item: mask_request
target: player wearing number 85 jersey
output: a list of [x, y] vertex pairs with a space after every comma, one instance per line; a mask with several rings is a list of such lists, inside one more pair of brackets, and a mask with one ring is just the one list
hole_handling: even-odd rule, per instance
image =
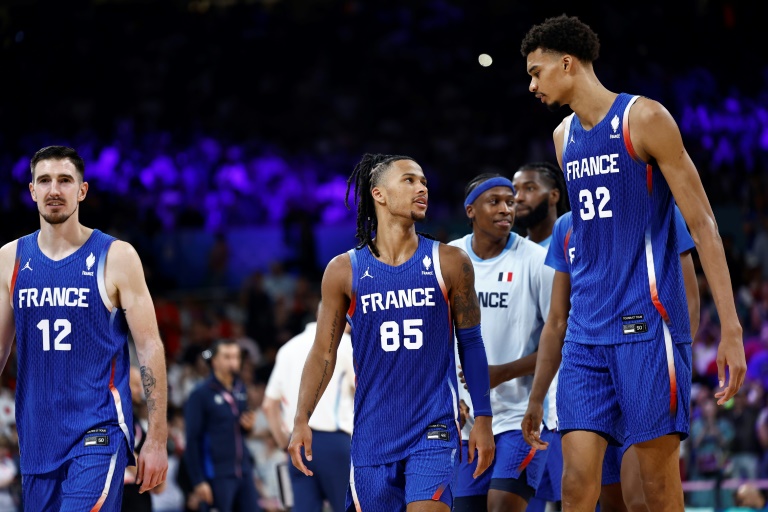
[[452, 504], [450, 486], [460, 455], [460, 440], [453, 336], [454, 326], [470, 392], [475, 406], [476, 422], [469, 439], [470, 457], [480, 453], [476, 476], [486, 470], [493, 457], [494, 443], [492, 434], [487, 361], [480, 331], [480, 311], [474, 288], [473, 266], [462, 250], [442, 244], [415, 233], [415, 222], [425, 217], [427, 206], [426, 178], [420, 166], [409, 157], [366, 154], [352, 173], [358, 204], [358, 247], [331, 260], [325, 271], [315, 340], [304, 367], [293, 434], [288, 448], [295, 466], [311, 476], [302, 459], [301, 447], [310, 461], [312, 433], [307, 423], [333, 372], [338, 344], [345, 326], [345, 314], [352, 328], [353, 357], [357, 381], [347, 510], [368, 511], [448, 511]]
[[166, 382], [163, 350], [157, 329], [152, 302], [145, 283], [140, 260], [131, 246], [78, 223], [79, 205], [88, 192], [88, 183], [83, 181], [84, 162], [73, 149], [55, 145], [38, 150], [31, 162], [32, 182], [29, 187], [41, 219], [41, 230], [3, 246], [0, 250], [0, 366], [5, 366], [15, 333], [17, 342], [18, 370], [16, 396], [16, 416], [20, 443], [22, 483], [25, 510], [42, 511], [120, 510], [125, 464], [133, 464], [133, 429], [127, 337], [129, 330], [135, 341], [149, 414], [148, 434], [139, 458], [136, 481], [143, 493], [164, 481], [167, 467]]
[[[574, 112], [553, 132], [557, 158], [565, 175], [573, 216], [572, 243], [579, 251], [571, 269], [571, 306], [560, 369], [557, 400], [564, 459], [562, 494], [564, 510], [586, 510], [594, 506], [600, 491], [600, 462], [608, 442], [635, 446], [648, 510], [682, 510], [684, 504], [678, 464], [679, 442], [688, 432], [687, 410], [690, 387], [690, 332], [673, 215], [675, 200], [690, 228], [724, 328], [717, 355], [721, 390], [715, 394], [722, 404], [741, 387], [747, 366], [727, 266], [715, 219], [695, 167], [685, 149], [676, 123], [663, 105], [649, 99], [611, 92], [600, 83], [592, 64], [599, 56], [598, 35], [577, 18], [561, 15], [531, 28], [520, 45], [531, 80], [528, 89], [553, 110], [567, 103]], [[653, 400], [636, 399], [641, 389]], [[730, 370], [726, 387], [726, 365]]]

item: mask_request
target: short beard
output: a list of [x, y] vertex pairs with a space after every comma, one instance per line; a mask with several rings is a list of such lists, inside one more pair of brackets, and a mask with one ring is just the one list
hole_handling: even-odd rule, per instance
[[421, 222], [425, 221], [426, 217], [426, 213], [420, 214], [416, 213], [418, 212], [411, 211], [411, 219], [415, 222]]
[[67, 221], [77, 210], [77, 205], [74, 210], [68, 214], [62, 213], [51, 215], [46, 214], [41, 211], [40, 214], [45, 222], [51, 225], [56, 225], [61, 224]]
[[547, 200], [544, 200], [526, 215], [522, 216], [516, 212], [514, 225], [523, 229], [529, 229], [537, 225], [547, 217], [549, 212], [549, 205]]
[[562, 105], [558, 102], [554, 102], [546, 105], [549, 111], [552, 112], [556, 112], [560, 109]]

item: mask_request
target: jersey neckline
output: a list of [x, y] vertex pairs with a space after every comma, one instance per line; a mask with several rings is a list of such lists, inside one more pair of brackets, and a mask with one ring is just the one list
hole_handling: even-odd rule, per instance
[[94, 240], [94, 235], [100, 230], [96, 229], [93, 229], [87, 240], [73, 253], [59, 260], [54, 260], [47, 256], [39, 247], [38, 238], [41, 231], [37, 230], [33, 235], [32, 239], [36, 252], [40, 255], [42, 262], [48, 266], [55, 268], [59, 268], [64, 266], [75, 260], [86, 247], [89, 246], [91, 241]]
[[593, 133], [595, 133], [606, 123], [610, 122], [610, 114], [617, 106], [619, 101], [626, 93], [618, 93], [606, 114], [598, 123], [589, 130], [585, 129], [581, 123], [579, 116], [576, 114], [573, 116], [577, 126], [581, 129], [580, 130], [585, 137], [591, 137]]
[[507, 251], [511, 249], [514, 240], [518, 235], [514, 232], [510, 232], [509, 238], [505, 246], [499, 254], [489, 259], [483, 259], [476, 254], [472, 248], [472, 241], [474, 237], [474, 233], [470, 234], [466, 239], [466, 251], [472, 261], [480, 263], [490, 263], [496, 261], [505, 255]]

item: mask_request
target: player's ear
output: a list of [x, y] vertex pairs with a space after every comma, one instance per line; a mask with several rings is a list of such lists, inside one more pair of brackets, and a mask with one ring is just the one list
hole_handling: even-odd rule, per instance
[[468, 205], [465, 208], [467, 216], [470, 220], [470, 222], [472, 222], [475, 216], [474, 209], [472, 204]]
[[573, 57], [567, 54], [564, 54], [561, 59], [561, 63], [565, 72], [569, 72], [572, 66], [573, 62]]
[[37, 200], [36, 193], [34, 189], [34, 185], [31, 181], [29, 184], [29, 190], [33, 201], [36, 202], [37, 202]]
[[386, 201], [383, 193], [381, 189], [377, 186], [372, 189], [371, 192], [374, 201], [382, 205], [386, 203]]
[[560, 190], [556, 188], [555, 188], [550, 191], [549, 200], [549, 204], [552, 205], [556, 205], [558, 202], [560, 198]]
[[88, 182], [83, 182], [80, 186], [79, 192], [78, 195], [78, 201], [83, 201], [86, 197], [89, 186]]

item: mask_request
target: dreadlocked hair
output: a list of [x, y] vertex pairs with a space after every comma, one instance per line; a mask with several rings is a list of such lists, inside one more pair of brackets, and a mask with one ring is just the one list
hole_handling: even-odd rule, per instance
[[557, 216], [559, 217], [570, 210], [570, 206], [568, 196], [567, 189], [563, 173], [558, 167], [551, 163], [547, 162], [535, 162], [526, 164], [520, 167], [517, 171], [536, 171], [546, 180], [551, 188], [556, 188], [559, 192], [559, 199], [556, 206], [557, 210]]
[[349, 193], [353, 183], [355, 188], [354, 195], [357, 208], [356, 237], [359, 242], [357, 250], [367, 246], [375, 256], [380, 256], [373, 240], [373, 234], [377, 229], [378, 223], [375, 210], [375, 205], [371, 192], [374, 187], [378, 185], [381, 177], [393, 162], [400, 160], [414, 160], [410, 157], [401, 155], [390, 155], [366, 153], [357, 164], [347, 181], [347, 186], [345, 196], [345, 205], [349, 210]]

